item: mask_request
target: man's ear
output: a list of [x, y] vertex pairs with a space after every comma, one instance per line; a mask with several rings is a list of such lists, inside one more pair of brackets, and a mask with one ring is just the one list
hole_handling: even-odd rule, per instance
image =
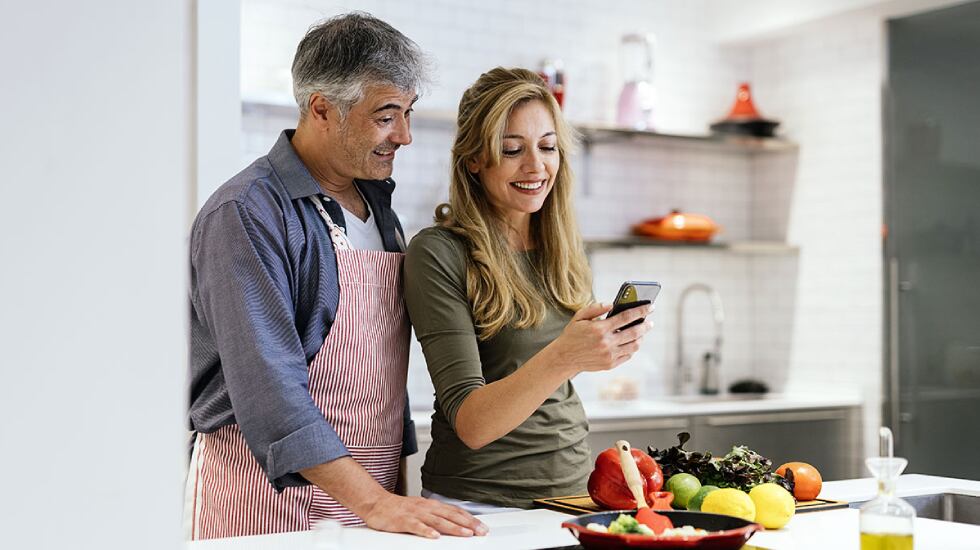
[[312, 122], [319, 126], [324, 125], [331, 126], [337, 114], [335, 106], [319, 93], [314, 93], [310, 95], [309, 103], [308, 116]]

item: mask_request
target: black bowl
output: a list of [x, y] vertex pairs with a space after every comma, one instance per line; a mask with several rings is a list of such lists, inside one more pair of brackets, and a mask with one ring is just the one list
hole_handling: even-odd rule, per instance
[[763, 119], [749, 119], [745, 120], [723, 120], [710, 125], [710, 129], [717, 134], [728, 134], [759, 137], [774, 137], [776, 127], [780, 124], [778, 121]]
[[710, 531], [708, 535], [687, 537], [665, 538], [643, 535], [623, 535], [604, 533], [587, 529], [587, 524], [594, 523], [607, 526], [621, 514], [635, 516], [636, 510], [621, 510], [582, 515], [564, 522], [562, 526], [568, 528], [578, 538], [581, 545], [587, 549], [653, 548], [666, 550], [688, 548], [724, 550], [741, 548], [755, 532], [764, 530], [759, 524], [735, 517], [701, 512], [672, 510], [668, 511], [655, 510], [658, 513], [667, 516], [676, 527], [687, 525]]

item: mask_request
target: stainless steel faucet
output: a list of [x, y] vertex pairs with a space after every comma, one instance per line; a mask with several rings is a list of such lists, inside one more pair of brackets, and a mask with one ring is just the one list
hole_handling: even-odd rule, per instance
[[704, 354], [700, 390], [701, 394], [713, 394], [718, 393], [718, 370], [720, 366], [723, 334], [724, 313], [720, 294], [711, 287], [702, 283], [694, 283], [685, 288], [681, 293], [677, 304], [676, 370], [674, 384], [674, 394], [682, 394], [691, 380], [690, 369], [686, 369], [684, 363], [683, 328], [683, 314], [685, 301], [688, 295], [697, 291], [705, 292], [709, 297], [711, 304], [714, 323], [715, 335], [713, 349]]

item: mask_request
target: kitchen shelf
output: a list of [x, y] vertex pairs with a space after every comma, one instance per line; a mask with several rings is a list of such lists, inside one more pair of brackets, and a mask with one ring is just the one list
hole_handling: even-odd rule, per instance
[[780, 138], [765, 138], [749, 136], [727, 135], [694, 135], [672, 134], [595, 124], [580, 124], [575, 126], [583, 137], [583, 141], [586, 147], [594, 145], [624, 141], [643, 141], [668, 145], [702, 148], [740, 153], [760, 153], [797, 151], [798, 145], [794, 142]]
[[[581, 135], [586, 154], [593, 145], [626, 141], [641, 141], [650, 143], [748, 154], [757, 153], [794, 151], [799, 147], [793, 142], [779, 138], [762, 138], [747, 136], [690, 135], [672, 134], [632, 129], [594, 123], [571, 123]], [[293, 97], [279, 94], [252, 94], [242, 99], [242, 112], [265, 112], [282, 116], [294, 116], [299, 113]], [[451, 130], [455, 130], [456, 112], [442, 110], [422, 110], [413, 111], [413, 121], [425, 127], [437, 127]]]
[[623, 248], [666, 248], [682, 250], [708, 250], [743, 254], [774, 255], [795, 254], [799, 252], [799, 247], [776, 241], [740, 241], [700, 243], [665, 241], [633, 236], [623, 236], [625, 237], [601, 238], [585, 238], [584, 242], [587, 252], [594, 252], [599, 250]]
[[[298, 109], [294, 99], [290, 96], [271, 94], [252, 94], [242, 99], [242, 113], [265, 113], [280, 116], [298, 116]], [[421, 110], [415, 109], [412, 114], [412, 119], [414, 123], [422, 124], [426, 127], [440, 127], [449, 130], [455, 130], [456, 113], [450, 111], [430, 110]]]

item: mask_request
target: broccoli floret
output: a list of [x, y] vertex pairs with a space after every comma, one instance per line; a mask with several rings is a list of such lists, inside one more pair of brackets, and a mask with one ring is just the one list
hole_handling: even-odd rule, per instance
[[608, 532], [614, 534], [633, 534], [642, 533], [641, 526], [634, 517], [624, 514], [620, 514], [609, 526]]

